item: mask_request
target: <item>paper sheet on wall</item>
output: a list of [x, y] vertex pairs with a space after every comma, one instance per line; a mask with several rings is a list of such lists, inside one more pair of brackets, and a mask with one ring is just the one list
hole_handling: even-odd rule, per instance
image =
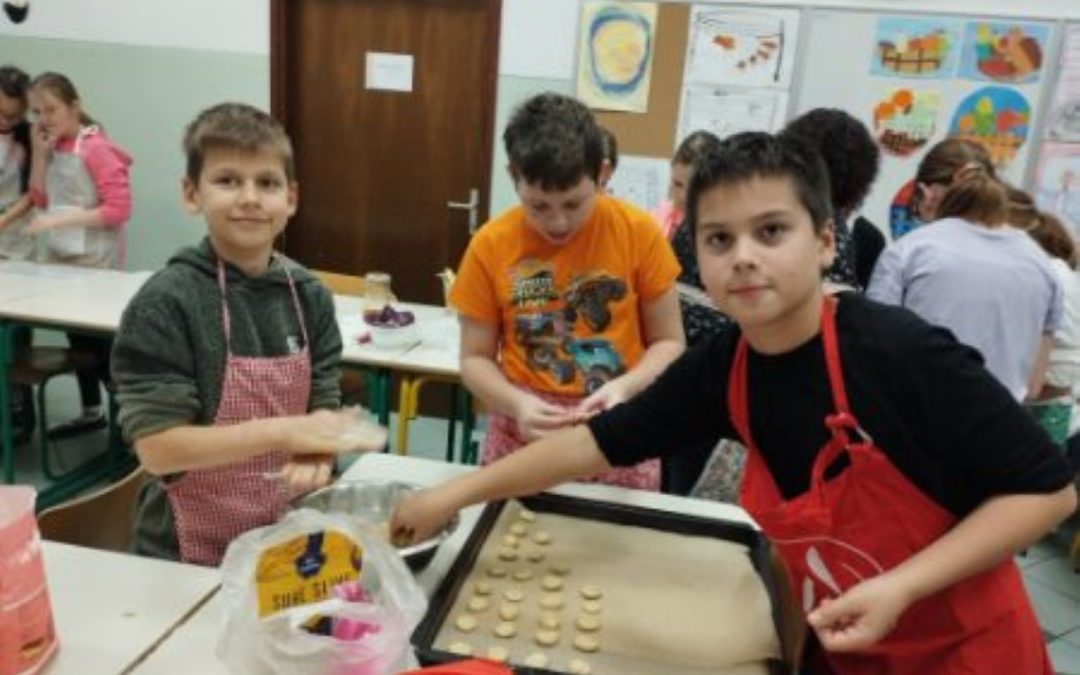
[[1046, 143], [1040, 154], [1035, 196], [1039, 207], [1056, 215], [1064, 221], [1076, 238], [1080, 240], [1080, 144]]
[[686, 86], [683, 91], [676, 142], [697, 130], [708, 130], [721, 138], [745, 131], [777, 131], [784, 125], [788, 99], [788, 93], [766, 89], [743, 89], [701, 86]]
[[621, 156], [617, 168], [607, 187], [609, 194], [651, 212], [666, 198], [668, 185], [670, 178], [670, 160], [635, 156]]
[[606, 0], [586, 0], [582, 6], [578, 49], [579, 57], [576, 97], [593, 109], [633, 112], [647, 112], [658, 9], [655, 2], [613, 2]]
[[798, 10], [778, 9], [727, 9], [713, 5], [693, 5], [691, 14], [684, 83], [765, 87], [787, 89], [791, 83], [800, 14]]
[[1080, 25], [1069, 25], [1066, 30], [1062, 46], [1058, 79], [1046, 129], [1046, 138], [1051, 141], [1080, 143]]

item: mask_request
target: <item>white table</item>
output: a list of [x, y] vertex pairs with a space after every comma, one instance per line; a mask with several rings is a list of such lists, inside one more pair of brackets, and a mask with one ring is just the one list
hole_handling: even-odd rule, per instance
[[[133, 671], [142, 675], [227, 675], [227, 671], [213, 654], [223, 624], [219, 596], [215, 596], [193, 616], [179, 627]], [[555, 488], [550, 492], [733, 522], [754, 525], [747, 513], [737, 506], [598, 484], [572, 483]], [[473, 471], [474, 467], [388, 454], [370, 454], [360, 457], [342, 476], [342, 481], [372, 479], [384, 481], [404, 481], [430, 486]], [[484, 507], [477, 505], [461, 511], [459, 527], [442, 545], [429, 566], [416, 576], [427, 597], [431, 597], [453, 564], [476, 524]]]
[[49, 675], [109, 675], [123, 672], [156, 646], [172, 628], [183, 621], [219, 587], [218, 570], [43, 541], [43, 553], [50, 597], [60, 646], [58, 652], [45, 671]]

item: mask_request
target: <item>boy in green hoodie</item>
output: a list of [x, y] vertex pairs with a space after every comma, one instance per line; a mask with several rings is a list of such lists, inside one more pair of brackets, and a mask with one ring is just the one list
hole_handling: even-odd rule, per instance
[[273, 251], [273, 243], [297, 208], [297, 193], [291, 145], [282, 127], [270, 116], [249, 106], [229, 103], [206, 109], [188, 127], [183, 141], [187, 164], [182, 197], [188, 212], [204, 217], [209, 232], [200, 245], [182, 250], [140, 290], [125, 311], [114, 347], [113, 374], [120, 406], [120, 422], [146, 471], [155, 477], [140, 494], [134, 544], [136, 553], [216, 566], [230, 541], [249, 529], [276, 522], [293, 497], [328, 483], [336, 452], [378, 449], [385, 441], [385, 434], [356, 435], [347, 432], [354, 417], [340, 408], [339, 362], [342, 345], [331, 295], [307, 269]]

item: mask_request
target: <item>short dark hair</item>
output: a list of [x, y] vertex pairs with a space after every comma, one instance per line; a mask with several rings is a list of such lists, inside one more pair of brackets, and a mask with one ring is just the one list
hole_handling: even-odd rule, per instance
[[285, 173], [289, 181], [295, 181], [295, 169], [292, 145], [282, 125], [270, 115], [250, 105], [230, 102], [218, 104], [204, 110], [188, 125], [183, 138], [183, 149], [186, 156], [186, 174], [192, 182], [198, 182], [208, 150], [221, 148], [253, 152], [268, 151], [277, 154], [282, 162]]
[[30, 79], [27, 73], [17, 67], [10, 65], [0, 66], [0, 91], [9, 98], [20, 100], [25, 104], [27, 100], [27, 92], [30, 87]]
[[602, 161], [607, 161], [613, 171], [617, 167], [619, 158], [617, 137], [611, 130], [601, 125], [599, 127], [601, 137]]
[[688, 187], [687, 218], [691, 233], [696, 233], [698, 203], [703, 193], [714, 186], [742, 183], [755, 178], [786, 178], [790, 180], [801, 204], [810, 215], [815, 232], [820, 233], [828, 220], [832, 217], [828, 172], [819, 154], [800, 137], [786, 133], [744, 132], [727, 137], [701, 157], [696, 164]]
[[543, 190], [565, 190], [575, 186], [584, 175], [598, 181], [602, 158], [602, 143], [600, 129], [588, 108], [575, 99], [555, 93], [544, 93], [529, 99], [515, 110], [504, 132], [503, 137], [513, 179], [537, 185]]
[[672, 160], [672, 164], [682, 164], [692, 167], [701, 156], [711, 149], [716, 147], [720, 140], [715, 134], [704, 130], [698, 130], [691, 133], [682, 140], [677, 148]]
[[865, 124], [845, 111], [833, 108], [815, 108], [788, 123], [784, 130], [803, 138], [818, 150], [828, 169], [831, 189], [831, 201], [834, 210], [846, 214], [856, 209], [864, 200], [878, 173], [880, 161], [880, 149]]

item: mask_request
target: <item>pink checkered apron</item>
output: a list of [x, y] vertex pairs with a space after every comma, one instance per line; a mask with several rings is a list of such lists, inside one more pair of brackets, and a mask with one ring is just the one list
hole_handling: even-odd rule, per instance
[[[516, 421], [511, 417], [493, 410], [488, 412], [488, 427], [481, 453], [481, 463], [487, 465], [527, 444], [525, 440], [519, 436]], [[660, 460], [648, 460], [634, 466], [619, 468], [582, 480], [645, 490], [658, 491], [660, 486]], [[552, 394], [526, 389], [531, 393], [550, 403], [561, 406], [569, 410], [575, 408], [583, 399], [579, 397]]]
[[[271, 451], [252, 458], [216, 467], [192, 470], [166, 486], [175, 521], [182, 561], [209, 566], [218, 566], [228, 544], [239, 535], [251, 529], [275, 523], [286, 510], [289, 495], [275, 475], [282, 469], [288, 455], [279, 451]], [[311, 368], [306, 327], [295, 285], [286, 268], [286, 273], [303, 338], [303, 348], [299, 353], [276, 357], [239, 357], [232, 354], [230, 320], [226, 297], [225, 269], [219, 260], [218, 279], [222, 300], [222, 318], [227, 357], [220, 402], [214, 421], [214, 426], [224, 426], [255, 419], [307, 413], [311, 382]]]

